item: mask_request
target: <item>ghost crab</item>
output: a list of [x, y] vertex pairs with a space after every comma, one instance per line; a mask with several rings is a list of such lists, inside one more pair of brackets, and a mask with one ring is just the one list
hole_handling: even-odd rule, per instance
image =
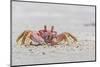
[[76, 37], [71, 34], [67, 32], [64, 32], [60, 34], [57, 34], [56, 30], [55, 32], [54, 30], [54, 26], [51, 27], [51, 30], [48, 30], [46, 25], [45, 24], [44, 29], [37, 31], [33, 31], [27, 30], [22, 33], [17, 39], [16, 42], [21, 45], [27, 45], [25, 46], [36, 45], [34, 46], [41, 45], [53, 45], [51, 46], [61, 44], [63, 43], [64, 44], [69, 44], [70, 42], [73, 43], [77, 42], [77, 41]]

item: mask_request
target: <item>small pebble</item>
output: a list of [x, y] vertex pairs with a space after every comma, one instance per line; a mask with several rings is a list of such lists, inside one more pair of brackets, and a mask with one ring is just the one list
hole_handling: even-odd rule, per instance
[[29, 51], [32, 51], [32, 49], [29, 49]]
[[77, 49], [79, 46], [76, 46]]
[[42, 52], [43, 55], [45, 55], [45, 52]]

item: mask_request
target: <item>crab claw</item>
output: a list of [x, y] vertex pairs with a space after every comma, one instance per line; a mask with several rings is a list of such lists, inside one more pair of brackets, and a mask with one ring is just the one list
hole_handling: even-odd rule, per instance
[[33, 32], [31, 36], [32, 41], [37, 43], [38, 44], [46, 44], [44, 40], [39, 34], [38, 32]]

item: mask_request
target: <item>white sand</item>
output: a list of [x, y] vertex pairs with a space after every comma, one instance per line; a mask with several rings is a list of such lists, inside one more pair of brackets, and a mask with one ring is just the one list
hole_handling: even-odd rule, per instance
[[13, 65], [17, 65], [32, 64], [36, 64], [49, 63], [53, 63], [64, 62], [68, 62], [83, 61], [91, 61], [95, 60], [95, 48], [94, 41], [82, 41], [80, 42], [84, 44], [82, 44], [77, 48], [70, 46], [60, 45], [56, 47], [51, 47], [53, 46], [46, 47], [44, 48], [43, 46], [33, 47], [28, 48], [22, 47], [23, 48], [17, 47], [13, 47]]
[[[89, 7], [83, 6], [85, 7], [79, 6], [75, 6], [67, 5], [66, 7], [64, 6], [60, 6], [56, 7], [56, 5], [50, 5], [46, 6], [42, 4], [26, 3], [13, 2], [13, 6], [12, 23], [13, 24], [12, 29], [13, 27], [12, 34], [12, 65], [19, 65], [36, 64], [52, 63], [67, 62], [84, 61], [91, 61], [95, 60], [95, 27], [90, 25], [91, 26], [84, 26], [84, 24], [90, 24], [95, 23], [95, 19], [94, 21], [95, 16], [94, 7]], [[48, 25], [50, 29], [51, 24], [52, 25], [54, 25], [56, 30], [60, 33], [63, 32], [67, 32], [71, 33], [78, 38], [78, 42], [79, 42], [78, 46], [80, 46], [77, 48], [72, 46], [76, 44], [64, 45], [58, 45], [56, 48], [51, 46], [47, 47], [44, 48], [44, 46], [32, 47], [27, 47], [29, 48], [24, 47], [20, 47], [16, 45], [16, 39], [20, 33], [21, 33], [25, 30], [30, 30], [30, 29], [34, 31], [41, 29], [43, 26], [44, 25]], [[41, 5], [41, 9], [40, 7]]]

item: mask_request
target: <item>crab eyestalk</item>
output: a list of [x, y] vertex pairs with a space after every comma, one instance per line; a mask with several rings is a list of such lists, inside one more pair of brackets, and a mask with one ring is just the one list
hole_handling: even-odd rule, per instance
[[48, 26], [44, 25], [44, 31], [47, 32], [47, 27]]
[[54, 26], [51, 27], [51, 32], [53, 32], [54, 28]]

